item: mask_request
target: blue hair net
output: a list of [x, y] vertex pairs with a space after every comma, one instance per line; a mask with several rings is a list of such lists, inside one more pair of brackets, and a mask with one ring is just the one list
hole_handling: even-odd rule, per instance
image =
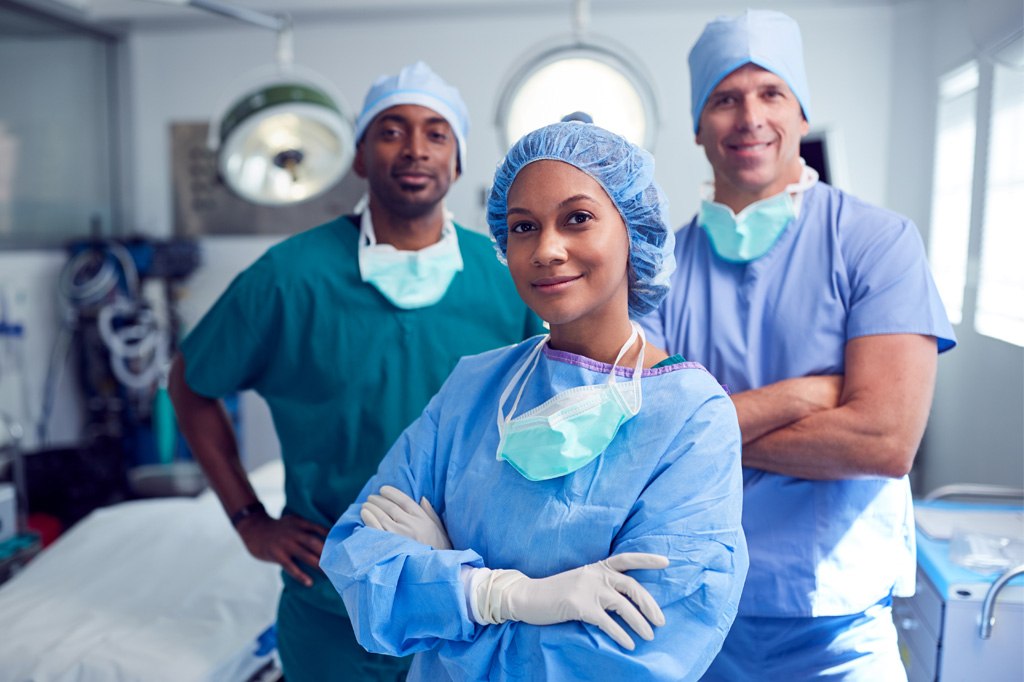
[[371, 87], [366, 96], [355, 126], [355, 139], [360, 142], [366, 130], [378, 114], [391, 107], [406, 104], [424, 106], [438, 113], [449, 123], [457, 139], [459, 168], [464, 168], [466, 143], [469, 127], [468, 110], [457, 89], [447, 83], [421, 60], [404, 68], [395, 76], [381, 75]]
[[487, 219], [501, 261], [505, 263], [508, 236], [507, 215], [508, 192], [520, 171], [530, 163], [540, 160], [558, 160], [576, 167], [599, 183], [617, 208], [628, 230], [630, 247], [629, 313], [634, 317], [640, 317], [654, 310], [668, 293], [670, 276], [675, 268], [674, 233], [670, 226], [667, 199], [654, 179], [654, 159], [651, 154], [617, 135], [592, 124], [571, 121], [552, 124], [527, 134], [512, 147], [497, 168], [487, 207]]
[[790, 17], [777, 11], [749, 10], [736, 17], [719, 17], [708, 24], [689, 53], [689, 61], [691, 80], [691, 103], [694, 132], [698, 131], [701, 113], [712, 91], [730, 73], [747, 64], [754, 64], [779, 76], [788, 86], [799, 102], [805, 119], [810, 121], [810, 99], [803, 59], [801, 34], [798, 24]]

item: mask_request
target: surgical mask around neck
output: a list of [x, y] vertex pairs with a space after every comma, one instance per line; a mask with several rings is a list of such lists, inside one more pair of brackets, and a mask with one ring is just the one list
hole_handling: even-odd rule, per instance
[[784, 191], [778, 195], [752, 203], [736, 215], [728, 206], [706, 200], [702, 201], [699, 217], [699, 224], [705, 230], [718, 257], [733, 263], [746, 263], [760, 258], [771, 249], [796, 215], [790, 194]]
[[735, 263], [747, 263], [761, 258], [772, 248], [788, 227], [798, 215], [804, 192], [818, 181], [818, 173], [812, 168], [804, 165], [799, 182], [789, 185], [779, 194], [752, 203], [736, 214], [729, 207], [706, 198], [702, 200], [698, 222], [708, 236], [716, 255], [723, 260]]
[[[597, 385], [583, 386], [563, 391], [542, 404], [518, 417], [513, 417], [527, 383], [533, 374], [550, 336], [541, 339], [523, 362], [501, 394], [498, 405], [497, 422], [500, 438], [496, 458], [505, 461], [528, 480], [539, 481], [565, 476], [590, 463], [606, 450], [623, 424], [638, 414], [642, 401], [641, 380], [646, 339], [641, 328], [631, 321], [632, 333], [617, 355], [607, 381]], [[616, 382], [615, 367], [639, 337], [641, 345], [632, 378], [627, 382]], [[504, 405], [518, 384], [519, 390], [508, 414], [504, 414]]]
[[362, 210], [358, 250], [358, 262], [362, 280], [371, 284], [395, 306], [404, 309], [414, 309], [434, 305], [443, 298], [456, 274], [464, 268], [456, 231], [451, 219], [446, 215], [439, 242], [416, 251], [397, 250], [393, 245], [377, 243], [370, 210]]

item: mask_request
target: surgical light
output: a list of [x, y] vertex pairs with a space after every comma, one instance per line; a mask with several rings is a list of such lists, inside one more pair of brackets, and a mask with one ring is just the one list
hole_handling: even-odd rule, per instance
[[251, 23], [277, 31], [277, 66], [250, 74], [242, 94], [218, 109], [220, 113], [211, 120], [207, 145], [216, 152], [219, 175], [236, 194], [256, 204], [279, 206], [303, 201], [321, 195], [339, 182], [351, 166], [355, 146], [353, 122], [335, 89], [320, 77], [293, 64], [292, 53], [292, 25], [286, 15], [271, 15], [213, 0], [157, 0], [165, 3], [187, 5]]
[[587, 112], [595, 124], [617, 133], [634, 143], [649, 149], [653, 148], [658, 123], [657, 104], [650, 80], [628, 51], [603, 37], [597, 38], [587, 35], [588, 3], [584, 0], [574, 0], [573, 34], [569, 37], [547, 42], [530, 54], [506, 82], [497, 107], [496, 126], [506, 149], [527, 132], [557, 121], [573, 111]]
[[215, 126], [211, 126], [210, 146], [218, 151], [218, 168], [222, 178], [239, 195], [256, 203], [272, 205], [290, 204], [317, 196], [333, 186], [349, 169], [354, 151], [353, 128], [334, 101], [321, 90], [307, 83], [297, 81], [289, 83], [273, 83], [257, 88], [237, 100]]

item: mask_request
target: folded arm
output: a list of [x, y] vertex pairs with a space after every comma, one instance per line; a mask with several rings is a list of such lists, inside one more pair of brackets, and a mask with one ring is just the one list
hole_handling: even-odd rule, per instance
[[[541, 677], [579, 668], [596, 680], [629, 679], [636, 676], [674, 681], [698, 678], [718, 650], [735, 615], [748, 561], [740, 525], [741, 481], [739, 466], [739, 436], [733, 404], [721, 393], [699, 405], [664, 456], [609, 547], [609, 555], [619, 558], [551, 576], [525, 576], [517, 571], [493, 571], [489, 588], [506, 579], [517, 587], [482, 596], [470, 587], [489, 619], [474, 617], [465, 578], [468, 569], [485, 567], [482, 557], [471, 549], [440, 550], [399, 533], [369, 527], [359, 520], [363, 510], [380, 525], [396, 529], [424, 525], [426, 508], [413, 502], [426, 497], [437, 506], [440, 521], [459, 511], [448, 508], [433, 465], [436, 427], [427, 412], [401, 437], [354, 504], [339, 521], [328, 538], [320, 564], [345, 600], [358, 640], [367, 650], [401, 656], [433, 648], [441, 665], [467, 679], [487, 678], [502, 651], [515, 650], [517, 660]], [[412, 499], [400, 500], [388, 490], [393, 507], [378, 499], [366, 508], [370, 495], [379, 493], [386, 482]], [[628, 611], [624, 626], [609, 626], [607, 610]], [[408, 531], [423, 540], [441, 536], [426, 524], [426, 532]], [[584, 583], [595, 588], [575, 592]]]
[[[642, 639], [651, 640], [654, 635], [650, 625], [664, 625], [663, 614], [648, 592], [625, 573], [630, 570], [665, 568], [669, 560], [660, 556], [634, 553], [618, 555], [545, 578], [532, 578], [516, 570], [468, 568], [461, 574], [473, 620], [479, 624], [500, 624], [509, 620], [539, 625], [549, 625], [576, 620], [595, 624], [626, 650], [632, 650], [636, 647], [629, 634], [612, 619], [608, 612], [615, 611]], [[400, 535], [439, 550], [452, 550], [445, 526], [425, 496], [419, 504], [400, 490], [391, 486], [382, 486], [378, 495], [371, 494], [362, 505], [360, 517], [367, 526]]]
[[[482, 567], [481, 557], [472, 549], [434, 549], [450, 543], [441, 517], [444, 513], [443, 497], [433, 484], [437, 430], [432, 408], [441, 397], [440, 393], [417, 420], [405, 430], [383, 459], [376, 473], [366, 484], [357, 499], [339, 519], [327, 537], [319, 564], [345, 602], [357, 640], [367, 651], [402, 656], [430, 649], [442, 641], [470, 641], [477, 627], [468, 612], [462, 577], [464, 567]], [[429, 500], [417, 506], [414, 500]], [[436, 512], [430, 502], [439, 505]]]
[[790, 378], [758, 388], [738, 393], [732, 396], [738, 416], [744, 447], [771, 432], [793, 424], [818, 412], [838, 407], [843, 383], [843, 375], [816, 375]]
[[[935, 337], [910, 334], [860, 336], [846, 343], [845, 372], [836, 405], [828, 407], [828, 391], [823, 382], [834, 380], [829, 377], [803, 377], [817, 383], [784, 382], [733, 396], [744, 434], [743, 465], [800, 478], [830, 480], [868, 476], [901, 477], [909, 471], [925, 428], [933, 394], [937, 362]], [[791, 421], [793, 414], [807, 413]], [[773, 421], [780, 426], [769, 428]]]

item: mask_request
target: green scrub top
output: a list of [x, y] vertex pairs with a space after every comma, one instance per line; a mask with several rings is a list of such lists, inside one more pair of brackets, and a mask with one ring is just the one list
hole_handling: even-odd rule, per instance
[[[541, 322], [518, 297], [507, 268], [498, 261], [489, 238], [456, 226], [464, 269], [456, 275], [443, 298], [433, 306], [408, 310], [396, 308], [373, 286], [361, 280], [357, 260], [358, 218], [341, 217], [276, 244], [238, 277], [182, 343], [188, 385], [199, 394], [216, 398], [238, 390], [253, 389], [268, 402], [281, 446], [285, 475], [286, 511], [330, 528], [357, 496], [389, 448], [436, 393], [460, 357], [515, 343], [544, 331]], [[313, 587], [307, 590], [283, 573], [288, 590], [320, 608], [344, 614], [341, 598], [317, 568]]]

